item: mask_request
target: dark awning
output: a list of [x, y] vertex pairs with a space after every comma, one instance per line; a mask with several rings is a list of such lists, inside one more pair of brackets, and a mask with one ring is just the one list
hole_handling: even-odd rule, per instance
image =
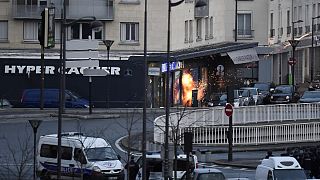
[[226, 53], [239, 50], [250, 49], [256, 47], [257, 47], [258, 43], [251, 43], [227, 42], [223, 42], [221, 43], [220, 43], [209, 45], [202, 46], [191, 48], [175, 51], [171, 53], [171, 56], [173, 56], [175, 60], [183, 60], [201, 57], [205, 56], [214, 55], [212, 54]]

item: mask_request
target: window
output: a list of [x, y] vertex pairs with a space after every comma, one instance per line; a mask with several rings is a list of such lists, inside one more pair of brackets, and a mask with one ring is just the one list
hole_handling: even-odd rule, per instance
[[72, 158], [72, 147], [61, 147], [61, 159], [66, 160], [71, 160]]
[[139, 24], [137, 23], [120, 23], [120, 40], [123, 42], [138, 42], [139, 40]]
[[209, 17], [206, 17], [205, 20], [205, 39], [209, 39]]
[[273, 27], [273, 13], [271, 13], [270, 16], [270, 36], [272, 39], [275, 35], [275, 31]]
[[210, 20], [210, 38], [213, 38], [213, 17], [211, 17]]
[[202, 18], [200, 18], [196, 20], [197, 26], [197, 41], [203, 40], [202, 39]]
[[185, 21], [185, 41], [184, 39], [185, 43], [188, 42], [188, 34], [189, 36], [188, 31], [189, 29], [188, 28], [189, 22], [187, 21], [189, 20]]
[[91, 39], [102, 39], [102, 34], [103, 30], [99, 32], [95, 32], [91, 29], [90, 24], [91, 23], [78, 23], [71, 26], [71, 39], [89, 39], [89, 36], [91, 36]]
[[75, 148], [74, 153], [74, 160], [78, 161], [82, 164], [86, 164], [87, 162], [83, 152], [82, 149], [78, 148]]
[[8, 39], [8, 21], [0, 21], [0, 41], [7, 41]]
[[41, 146], [40, 155], [41, 157], [52, 158], [57, 158], [57, 146], [55, 145], [42, 144]]
[[189, 42], [193, 42], [193, 22], [191, 19], [189, 22]]
[[30, 41], [37, 41], [38, 39], [38, 32], [39, 24], [38, 22], [24, 21], [23, 26], [23, 40]]
[[238, 35], [246, 36], [250, 36], [252, 35], [251, 28], [251, 14], [249, 13], [245, 13], [247, 14], [238, 14]]

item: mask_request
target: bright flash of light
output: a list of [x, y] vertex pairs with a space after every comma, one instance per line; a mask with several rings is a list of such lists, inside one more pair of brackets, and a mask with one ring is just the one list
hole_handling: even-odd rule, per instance
[[182, 102], [184, 106], [191, 106], [192, 100], [192, 91], [195, 86], [194, 83], [192, 75], [189, 72], [185, 71], [184, 70], [182, 77], [182, 90], [183, 88], [182, 97]]

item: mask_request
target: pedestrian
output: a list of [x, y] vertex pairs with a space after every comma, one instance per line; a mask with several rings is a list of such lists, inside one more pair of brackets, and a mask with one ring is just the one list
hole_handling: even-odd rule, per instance
[[267, 154], [265, 158], [265, 159], [269, 159], [269, 157], [273, 156], [272, 152], [273, 151], [269, 150], [268, 149]]
[[134, 160], [134, 156], [131, 156], [131, 160], [125, 165], [125, 169], [127, 169], [128, 175], [128, 180], [135, 180], [137, 175], [139, 171], [139, 166]]

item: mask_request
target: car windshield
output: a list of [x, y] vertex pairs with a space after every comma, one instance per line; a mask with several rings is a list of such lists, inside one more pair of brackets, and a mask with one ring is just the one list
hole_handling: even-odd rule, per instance
[[220, 100], [221, 101], [227, 100], [227, 95], [223, 94], [225, 95], [221, 95]]
[[268, 84], [262, 84], [264, 83], [259, 84], [261, 83], [257, 83], [253, 85], [255, 86], [253, 87], [260, 89], [262, 91], [269, 91], [270, 87]]
[[199, 174], [196, 180], [225, 180], [225, 178], [223, 174], [221, 173], [202, 173], [204, 174]]
[[292, 91], [291, 92], [291, 87], [289, 86], [279, 86], [275, 88], [275, 93], [291, 93]]
[[66, 90], [69, 95], [73, 98], [76, 99], [80, 99], [81, 97], [81, 96], [74, 92], [67, 90]]
[[304, 93], [302, 97], [303, 98], [320, 98], [320, 91], [308, 91], [304, 92]]
[[114, 160], [118, 160], [118, 158], [116, 154], [112, 148], [110, 147], [100, 147], [98, 148], [89, 148], [85, 149], [87, 156], [88, 160], [95, 161], [99, 161]]
[[274, 170], [274, 176], [276, 180], [303, 180], [307, 179], [307, 178], [303, 170], [301, 169], [286, 169], [284, 170]]

